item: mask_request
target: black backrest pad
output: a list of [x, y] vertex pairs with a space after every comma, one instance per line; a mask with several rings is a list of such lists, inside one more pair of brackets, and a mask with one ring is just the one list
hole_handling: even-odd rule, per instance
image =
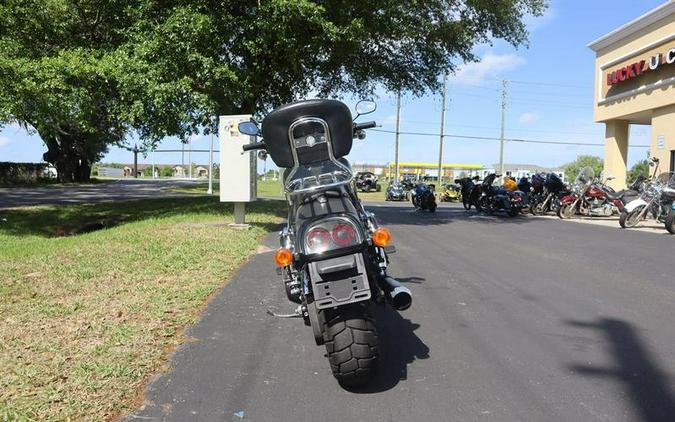
[[276, 165], [280, 167], [293, 167], [294, 165], [288, 133], [288, 129], [293, 122], [304, 117], [315, 117], [324, 120], [328, 125], [335, 159], [348, 155], [351, 149], [353, 132], [352, 117], [349, 108], [340, 101], [334, 100], [313, 99], [296, 102], [279, 107], [267, 115], [262, 121], [262, 134], [267, 146], [267, 151]]

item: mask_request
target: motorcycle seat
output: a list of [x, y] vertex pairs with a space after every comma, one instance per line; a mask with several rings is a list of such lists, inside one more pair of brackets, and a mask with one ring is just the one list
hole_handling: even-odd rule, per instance
[[623, 198], [625, 194], [629, 192], [628, 190], [622, 190], [618, 192], [613, 192], [605, 191], [605, 192], [607, 195], [607, 197], [613, 200], [616, 199], [621, 199]]

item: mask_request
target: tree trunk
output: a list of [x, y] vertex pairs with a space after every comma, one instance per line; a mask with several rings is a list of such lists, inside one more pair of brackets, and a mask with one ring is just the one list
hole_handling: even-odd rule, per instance
[[42, 137], [49, 150], [43, 156], [43, 160], [54, 165], [57, 171], [57, 180], [61, 183], [72, 183], [78, 179], [78, 170], [80, 166], [80, 162], [79, 158], [72, 147], [73, 141], [62, 136], [58, 138], [54, 137]]
[[86, 159], [82, 158], [79, 163], [78, 169], [75, 175], [75, 182], [89, 182], [91, 179], [91, 165]]

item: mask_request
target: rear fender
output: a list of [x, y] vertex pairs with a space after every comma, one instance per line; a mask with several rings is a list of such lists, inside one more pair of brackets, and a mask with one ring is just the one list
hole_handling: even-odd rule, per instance
[[646, 206], [647, 202], [640, 198], [639, 198], [632, 201], [625, 205], [625, 211], [629, 213], [633, 211], [640, 206]]
[[560, 197], [560, 203], [563, 204], [567, 204], [572, 203], [576, 200], [576, 196], [574, 195], [565, 195]]

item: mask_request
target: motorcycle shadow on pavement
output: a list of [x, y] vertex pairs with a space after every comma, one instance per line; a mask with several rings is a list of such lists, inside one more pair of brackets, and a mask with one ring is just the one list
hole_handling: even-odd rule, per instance
[[433, 213], [426, 211], [415, 210], [413, 207], [391, 206], [384, 206], [370, 207], [366, 204], [366, 209], [373, 212], [380, 223], [385, 224], [391, 224], [409, 226], [445, 225], [453, 222], [454, 213], [448, 212], [452, 209], [448, 207], [440, 207]]
[[568, 366], [570, 370], [579, 375], [592, 377], [609, 379], [624, 384], [634, 408], [642, 421], [647, 422], [660, 422], [673, 421], [675, 413], [675, 396], [669, 384], [669, 376], [659, 365], [656, 358], [650, 352], [639, 336], [637, 330], [629, 323], [620, 319], [608, 318], [600, 318], [594, 322], [567, 320], [566, 324], [575, 327], [599, 331], [605, 338], [605, 345], [615, 361], [615, 366], [610, 368], [601, 368], [594, 366], [577, 364]]
[[[374, 379], [364, 386], [344, 388], [348, 391], [357, 394], [368, 394], [384, 392], [393, 388], [401, 381], [407, 380], [407, 367], [418, 359], [428, 359], [430, 355], [430, 349], [414, 332], [421, 326], [411, 321], [402, 315], [389, 306], [377, 306], [374, 312], [378, 330], [380, 357], [379, 364]], [[404, 278], [399, 281], [405, 282]]]

